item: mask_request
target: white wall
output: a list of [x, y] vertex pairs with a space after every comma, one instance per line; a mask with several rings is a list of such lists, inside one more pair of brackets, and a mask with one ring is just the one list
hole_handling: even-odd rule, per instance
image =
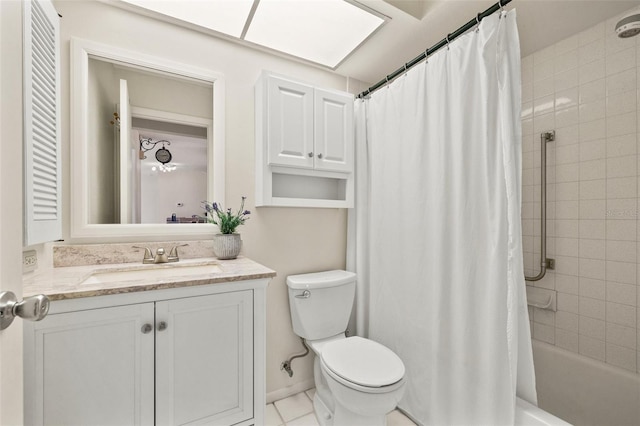
[[640, 228], [638, 224], [638, 127], [639, 113], [637, 97], [640, 84], [640, 37], [619, 40], [613, 31], [618, 18], [613, 18], [524, 58], [522, 62], [523, 131], [523, 223], [525, 266], [528, 275], [537, 273], [539, 261], [540, 155], [540, 132], [556, 129], [556, 142], [548, 143], [548, 256], [556, 259], [556, 269], [534, 285], [558, 291], [557, 312], [535, 309], [531, 317], [533, 338], [635, 373], [640, 371], [639, 331], [640, 321], [637, 310], [640, 300], [638, 284]]
[[[345, 267], [346, 227], [346, 210], [334, 209], [254, 208], [254, 84], [263, 68], [323, 87], [345, 90], [348, 86], [346, 78], [324, 70], [237, 45], [226, 41], [131, 13], [99, 2], [55, 1], [56, 8], [63, 15], [62, 24], [63, 146], [63, 163], [69, 165], [69, 37], [78, 37], [173, 60], [223, 73], [226, 79], [226, 205], [237, 209], [242, 195], [248, 196], [246, 208], [252, 211], [252, 218], [239, 229], [243, 238], [243, 254], [277, 271], [277, 277], [272, 280], [267, 293], [267, 392], [273, 392], [297, 384], [302, 386], [313, 377], [311, 356], [293, 362], [294, 375], [291, 379], [279, 368], [282, 361], [301, 349], [300, 340], [292, 333], [285, 281], [286, 275]], [[69, 212], [69, 168], [63, 167], [64, 210]], [[65, 237], [69, 238], [69, 216], [63, 225]], [[357, 91], [362, 85], [350, 83]]]

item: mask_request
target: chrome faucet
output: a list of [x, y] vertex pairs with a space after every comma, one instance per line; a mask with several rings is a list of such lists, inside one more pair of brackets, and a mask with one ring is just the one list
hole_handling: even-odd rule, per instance
[[133, 248], [144, 249], [143, 264], [153, 264], [173, 262], [179, 262], [178, 247], [188, 246], [188, 244], [174, 245], [170, 251], [169, 255], [166, 254], [165, 249], [161, 247], [157, 249], [154, 257], [150, 248], [146, 247], [137, 246], [133, 246]]

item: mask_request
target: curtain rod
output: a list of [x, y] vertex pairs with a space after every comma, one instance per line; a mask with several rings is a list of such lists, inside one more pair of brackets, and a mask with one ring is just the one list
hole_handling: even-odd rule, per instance
[[443, 39], [410, 61], [405, 63], [403, 67], [399, 68], [366, 90], [355, 97], [361, 99], [378, 89], [419, 63], [430, 55], [434, 53], [438, 50], [446, 46], [452, 41], [472, 28], [480, 23], [483, 18], [491, 15], [502, 8], [513, 0], [500, 0], [484, 11], [480, 13], [474, 18], [453, 32], [449, 34]]

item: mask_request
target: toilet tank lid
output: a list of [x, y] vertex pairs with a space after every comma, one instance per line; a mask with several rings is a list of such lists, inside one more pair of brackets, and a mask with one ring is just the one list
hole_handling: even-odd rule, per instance
[[328, 271], [295, 275], [288, 276], [286, 281], [289, 288], [297, 290], [304, 289], [333, 287], [349, 283], [355, 281], [356, 278], [356, 274], [352, 272], [341, 270], [331, 270], [333, 271]]

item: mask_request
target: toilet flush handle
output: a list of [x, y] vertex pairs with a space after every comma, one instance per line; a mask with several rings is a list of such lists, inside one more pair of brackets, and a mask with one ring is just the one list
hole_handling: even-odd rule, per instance
[[304, 298], [302, 299], [310, 298], [311, 294], [312, 293], [308, 290], [304, 290], [303, 293], [295, 295], [296, 298]]

